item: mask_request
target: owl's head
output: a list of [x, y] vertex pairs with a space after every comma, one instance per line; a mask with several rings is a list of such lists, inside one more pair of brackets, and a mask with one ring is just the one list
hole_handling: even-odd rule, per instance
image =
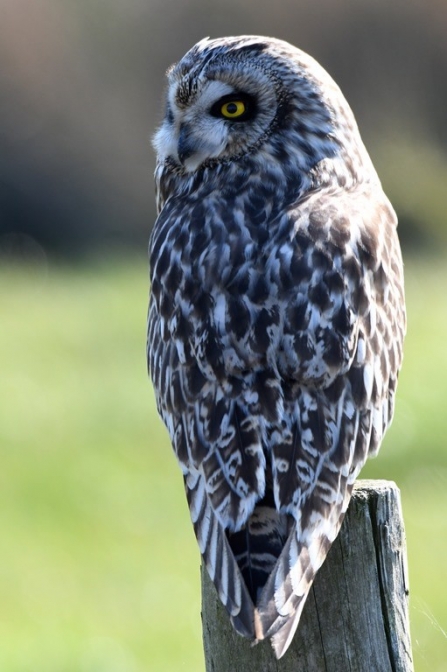
[[351, 110], [336, 84], [317, 62], [298, 49], [283, 41], [263, 37], [243, 36], [234, 38], [206, 39], [198, 43], [167, 73], [168, 83], [165, 117], [153, 140], [159, 163], [168, 163], [179, 171], [190, 174], [200, 168], [236, 161], [249, 154], [292, 164], [307, 172], [323, 159], [332, 159], [356, 152], [356, 162], [363, 148]]

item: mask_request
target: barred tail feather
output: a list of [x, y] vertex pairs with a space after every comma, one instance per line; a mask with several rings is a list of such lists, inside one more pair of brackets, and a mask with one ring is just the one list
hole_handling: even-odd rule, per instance
[[187, 496], [194, 529], [202, 556], [209, 575], [215, 586], [220, 599], [228, 613], [234, 629], [241, 635], [251, 640], [255, 639], [254, 611], [254, 605], [233, 554], [226, 535], [208, 499], [202, 477], [198, 474], [195, 482], [187, 481]]

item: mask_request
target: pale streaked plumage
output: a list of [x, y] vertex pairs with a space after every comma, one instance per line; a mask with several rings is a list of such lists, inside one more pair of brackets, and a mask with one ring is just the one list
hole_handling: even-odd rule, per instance
[[[351, 110], [333, 80], [312, 58], [283, 41], [250, 36], [201, 41], [168, 73], [167, 114], [153, 141], [158, 155], [156, 178], [159, 215], [149, 242], [152, 292], [149, 314], [148, 359], [160, 413], [168, 429], [184, 475], [193, 524], [204, 561], [237, 632], [251, 639], [271, 638], [278, 658], [288, 649], [313, 580], [339, 530], [355, 479], [368, 456], [376, 453], [392, 417], [405, 325], [402, 265], [396, 230], [396, 219], [361, 140]], [[242, 120], [225, 118], [221, 112], [223, 101], [243, 101]]]

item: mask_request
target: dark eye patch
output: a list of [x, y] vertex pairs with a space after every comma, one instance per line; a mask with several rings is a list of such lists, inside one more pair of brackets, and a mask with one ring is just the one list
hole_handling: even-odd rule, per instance
[[[213, 104], [210, 110], [210, 114], [215, 117], [224, 119], [233, 123], [245, 121], [252, 119], [256, 114], [256, 99], [251, 94], [234, 92], [234, 93], [228, 94], [222, 97]], [[231, 104], [234, 100], [235, 104], [238, 100], [243, 103], [245, 107], [244, 113], [239, 116], [230, 119], [222, 113], [222, 107], [226, 104]]]

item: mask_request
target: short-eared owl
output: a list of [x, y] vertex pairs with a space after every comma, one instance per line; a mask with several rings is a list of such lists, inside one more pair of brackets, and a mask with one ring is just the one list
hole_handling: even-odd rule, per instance
[[264, 37], [244, 36], [200, 41], [169, 71], [165, 117], [153, 140], [157, 153], [156, 183], [159, 214], [150, 239], [151, 295], [148, 332], [148, 359], [158, 407], [183, 472], [191, 516], [203, 560], [236, 631], [253, 641], [271, 637], [277, 658], [285, 653], [295, 632], [309, 589], [337, 534], [348, 505], [353, 484], [367, 457], [376, 454], [392, 416], [405, 327], [402, 263], [394, 213], [360, 137], [353, 114], [335, 82], [311, 57], [283, 41]]

